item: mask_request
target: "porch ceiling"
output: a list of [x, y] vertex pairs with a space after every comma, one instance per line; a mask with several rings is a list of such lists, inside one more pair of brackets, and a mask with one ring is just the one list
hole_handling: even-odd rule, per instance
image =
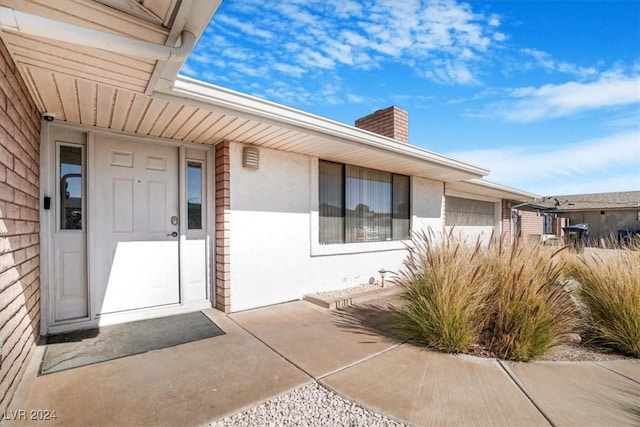
[[[61, 93], [86, 92], [77, 87], [100, 84], [133, 92], [150, 94], [158, 87], [166, 87], [170, 85], [184, 61], [168, 61], [142, 58], [103, 49], [81, 46], [82, 35], [78, 35], [78, 44], [54, 40], [4, 29], [0, 35], [5, 42], [40, 111], [49, 111], [51, 93], [58, 91], [48, 86], [55, 79], [59, 88], [69, 84], [76, 85]], [[185, 30], [199, 38], [222, 0], [199, 2], [172, 0], [66, 0], [62, 1], [40, 0], [0, 0], [1, 6], [31, 15], [83, 28], [126, 37], [132, 40], [146, 42], [158, 45], [175, 46], [180, 40], [181, 31]], [[73, 121], [74, 113], [68, 113], [66, 120]], [[63, 103], [68, 98], [60, 98]]]
[[[72, 78], [99, 82], [113, 86], [139, 92], [144, 92], [149, 82], [157, 61], [142, 59], [98, 49], [5, 31], [2, 35], [21, 73], [41, 110], [46, 111], [41, 99], [47, 96], [48, 87], [40, 85], [44, 76], [64, 80], [61, 84], [69, 83]], [[153, 24], [93, 1], [70, 0], [64, 1], [36, 0], [1, 0], [2, 5], [16, 10], [92, 29], [118, 34], [153, 43], [164, 44], [169, 34], [169, 28], [158, 24]], [[173, 7], [175, 0], [155, 1], [155, 10], [163, 17], [163, 23], [168, 20], [169, 7]]]

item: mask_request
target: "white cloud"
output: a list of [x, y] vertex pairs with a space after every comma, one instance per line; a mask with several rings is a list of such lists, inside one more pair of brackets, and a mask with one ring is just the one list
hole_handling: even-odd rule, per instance
[[535, 67], [539, 67], [550, 72], [559, 72], [574, 75], [578, 77], [587, 77], [595, 75], [598, 71], [593, 67], [583, 67], [563, 61], [558, 61], [552, 57], [552, 55], [546, 52], [536, 49], [527, 48], [519, 50], [525, 57], [525, 62], [519, 65], [525, 69], [530, 69]]
[[215, 22], [221, 25], [225, 26], [229, 26], [237, 29], [242, 31], [243, 35], [249, 35], [256, 36], [263, 39], [271, 39], [274, 35], [269, 31], [258, 28], [257, 29], [254, 25], [247, 22], [243, 22], [238, 19], [223, 14], [221, 15], [216, 15]]
[[640, 188], [640, 130], [633, 130], [604, 137], [546, 149], [526, 147], [516, 147], [501, 149], [473, 150], [448, 153], [454, 157], [487, 167], [491, 170], [488, 180], [528, 190], [541, 195], [583, 193], [632, 190]]
[[561, 117], [570, 115], [585, 111], [632, 104], [640, 102], [640, 75], [627, 76], [616, 73], [603, 73], [598, 80], [586, 83], [570, 82], [555, 85], [551, 84], [535, 87], [520, 88], [509, 91], [506, 95], [510, 100], [488, 106], [490, 111], [508, 120], [518, 122], [529, 122], [543, 119]]
[[[192, 60], [205, 64], [216, 58], [222, 59], [229, 67], [241, 70], [268, 65], [264, 78], [280, 73], [298, 77], [308, 74], [334, 73], [337, 67], [346, 66], [365, 70], [379, 67], [383, 62], [401, 64], [415, 69], [418, 73], [439, 83], [454, 84], [476, 83], [483, 56], [493, 45], [505, 40], [504, 34], [499, 32], [500, 17], [496, 15], [487, 16], [474, 12], [469, 4], [451, 0], [374, 0], [366, 4], [353, 0], [332, 0], [264, 2], [258, 0], [226, 1], [205, 33], [207, 41], [216, 38], [216, 43], [200, 42], [192, 56]], [[245, 46], [252, 43], [259, 44], [259, 49], [252, 49], [253, 56], [246, 51]]]

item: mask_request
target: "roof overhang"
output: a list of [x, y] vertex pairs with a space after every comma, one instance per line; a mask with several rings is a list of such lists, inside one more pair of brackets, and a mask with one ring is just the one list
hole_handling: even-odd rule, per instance
[[532, 193], [526, 192], [502, 185], [479, 179], [470, 179], [465, 181], [446, 183], [445, 193], [456, 196], [473, 198], [478, 196], [496, 200], [506, 200], [517, 201], [523, 203], [532, 203], [541, 196]]
[[[199, 39], [218, 8], [222, 0], [201, 1], [187, 0], [88, 0], [49, 2], [33, 0], [1, 0], [0, 36], [7, 46], [40, 111], [46, 111], [42, 98], [47, 96], [52, 79], [75, 86], [96, 82], [112, 88], [150, 95], [155, 89], [170, 87], [194, 46], [193, 41]], [[174, 50], [170, 58], [163, 57], [163, 52]]]
[[324, 159], [445, 181], [455, 181], [480, 177], [486, 175], [489, 170], [404, 143], [361, 129], [279, 104], [182, 76], [178, 76], [172, 87], [154, 93], [154, 97], [171, 102], [178, 102], [202, 110], [236, 117], [280, 129], [284, 129], [297, 135], [285, 143], [272, 146], [267, 142], [253, 139], [246, 141], [240, 136], [230, 140], [320, 157]]

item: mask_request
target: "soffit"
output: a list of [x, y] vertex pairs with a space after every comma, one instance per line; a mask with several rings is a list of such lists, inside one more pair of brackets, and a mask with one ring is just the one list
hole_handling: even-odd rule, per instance
[[467, 181], [451, 182], [446, 184], [445, 194], [447, 194], [464, 197], [466, 194], [468, 197], [479, 196], [495, 199], [514, 200], [524, 202], [530, 202], [539, 197], [537, 195], [479, 179], [472, 179]]
[[[147, 87], [157, 61], [137, 58], [104, 50], [98, 49], [5, 31], [1, 34], [36, 102], [48, 89], [38, 84], [42, 74], [59, 75], [61, 79], [68, 77], [100, 82], [114, 87], [143, 92]], [[2, 5], [20, 11], [88, 28], [117, 34], [158, 44], [164, 44], [169, 34], [169, 30], [161, 25], [153, 24], [92, 1], [71, 0], [63, 1], [37, 0], [24, 1], [14, 0], [2, 0]], [[172, 5], [174, 1], [166, 0], [166, 7]], [[38, 105], [42, 112], [42, 105]]]
[[469, 178], [479, 174], [449, 167], [400, 153], [394, 153], [386, 149], [303, 129], [298, 126], [274, 123], [270, 120], [230, 112], [223, 107], [212, 105], [205, 108], [174, 98], [148, 96], [143, 93], [42, 70], [30, 70], [30, 78], [40, 88], [38, 102], [42, 104], [44, 110], [55, 114], [57, 119], [73, 123], [180, 141], [213, 144], [226, 140], [323, 158], [327, 160], [445, 181]]

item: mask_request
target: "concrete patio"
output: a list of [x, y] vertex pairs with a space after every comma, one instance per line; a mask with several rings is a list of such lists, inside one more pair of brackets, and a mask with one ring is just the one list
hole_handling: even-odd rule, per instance
[[[640, 360], [624, 360], [609, 362], [550, 362], [518, 363], [434, 353], [423, 348], [396, 341], [388, 331], [388, 320], [377, 305], [364, 305], [341, 311], [325, 310], [303, 300], [229, 315], [213, 310], [205, 311], [227, 335], [40, 377], [36, 376], [43, 349], [39, 347], [10, 406], [10, 411], [39, 409], [56, 411], [57, 419], [47, 425], [200, 425], [243, 410], [315, 380], [332, 390], [370, 409], [414, 425], [577, 426], [640, 425]], [[27, 425], [30, 421], [5, 421], [6, 425]]]

